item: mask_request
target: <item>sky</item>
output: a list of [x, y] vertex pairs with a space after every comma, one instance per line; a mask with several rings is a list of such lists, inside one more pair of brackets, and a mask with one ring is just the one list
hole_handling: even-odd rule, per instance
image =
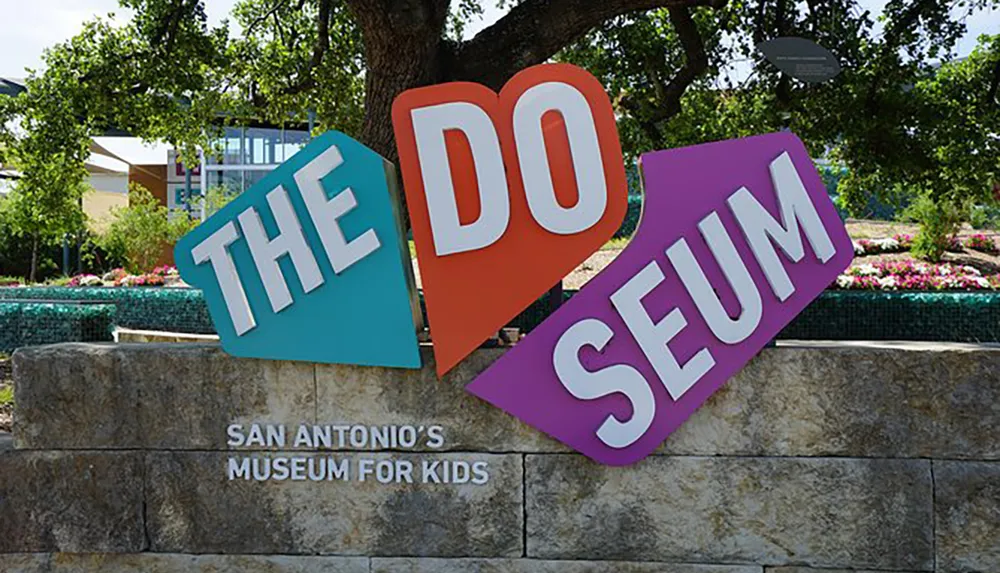
[[[7, 5], [4, 9], [4, 23], [0, 29], [0, 77], [23, 78], [28, 74], [25, 68], [38, 69], [42, 64], [42, 54], [45, 48], [72, 37], [81, 31], [84, 21], [117, 12], [117, 19], [124, 21], [129, 13], [118, 6], [118, 0], [2, 0]], [[979, 35], [986, 33], [1000, 33], [1000, 9], [974, 14], [967, 21], [969, 31], [958, 46], [958, 56], [966, 55], [972, 50]], [[216, 25], [228, 15], [237, 0], [205, 0], [210, 25]], [[486, 13], [467, 27], [466, 35], [470, 37], [502, 16], [503, 12], [487, 0]], [[124, 151], [115, 141], [103, 141], [106, 147], [131, 159], [139, 150]], [[859, 0], [875, 14], [880, 13], [887, 0]], [[158, 148], [155, 152], [156, 156], [166, 152]]]
[[[81, 31], [83, 22], [97, 16], [117, 12], [119, 19], [124, 19], [128, 13], [119, 8], [117, 0], [37, 0], [31, 1], [5, 0], [4, 23], [0, 31], [0, 77], [20, 78], [26, 75], [25, 68], [38, 68], [41, 64], [42, 53], [45, 48], [71, 37]], [[968, 20], [969, 32], [958, 48], [959, 55], [966, 55], [975, 46], [975, 39], [979, 34], [1000, 32], [1000, 9], [976, 14]], [[216, 24], [226, 17], [237, 0], [206, 0], [206, 10], [211, 24]], [[466, 34], [474, 34], [501, 16], [502, 12], [494, 7], [492, 2], [486, 2], [489, 6], [483, 19], [472, 23]], [[860, 0], [875, 13], [879, 12], [887, 0]]]

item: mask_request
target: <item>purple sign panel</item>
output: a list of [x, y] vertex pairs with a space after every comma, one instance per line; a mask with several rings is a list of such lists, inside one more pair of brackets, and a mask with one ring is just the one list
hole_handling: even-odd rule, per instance
[[640, 227], [632, 241], [616, 260], [567, 303], [469, 385], [467, 390], [601, 463], [623, 466], [645, 458], [851, 264], [853, 252], [851, 241], [802, 142], [791, 133], [778, 133], [647, 154], [641, 160], [646, 196]]

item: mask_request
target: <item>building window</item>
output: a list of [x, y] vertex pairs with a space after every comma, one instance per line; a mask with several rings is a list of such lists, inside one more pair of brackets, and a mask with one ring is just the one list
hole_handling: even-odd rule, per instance
[[[277, 167], [296, 153], [310, 141], [309, 131], [278, 128], [246, 127], [228, 127], [219, 143], [221, 148], [221, 155], [208, 154], [204, 157], [200, 175], [192, 181], [192, 187], [198, 186], [198, 192], [191, 195], [200, 197], [200, 189], [222, 188], [227, 194], [237, 195], [243, 193]], [[203, 217], [208, 214], [202, 212]]]

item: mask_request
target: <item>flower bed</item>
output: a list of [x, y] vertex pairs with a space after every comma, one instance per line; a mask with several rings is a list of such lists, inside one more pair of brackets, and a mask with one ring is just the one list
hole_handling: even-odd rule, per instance
[[1000, 253], [1000, 252], [994, 239], [982, 234], [975, 234], [966, 238], [963, 244], [966, 248], [982, 252], [993, 255]]
[[983, 276], [980, 271], [972, 267], [948, 264], [932, 264], [908, 261], [877, 261], [853, 266], [838, 278], [832, 288], [842, 290], [904, 290], [908, 291], [981, 290], [995, 290], [1000, 288], [1000, 275]]
[[73, 287], [139, 287], [162, 286], [179, 283], [180, 279], [177, 269], [171, 266], [164, 266], [155, 268], [152, 272], [136, 275], [129, 274], [123, 269], [115, 269], [100, 277], [90, 274], [77, 275], [69, 281], [68, 286]]
[[[853, 243], [855, 255], [860, 256], [868, 256], [875, 255], [907, 252], [911, 249], [914, 237], [910, 234], [896, 234], [892, 238], [876, 239], [861, 239], [851, 242]], [[952, 236], [948, 240], [948, 245], [945, 250], [951, 252], [960, 252], [963, 247], [963, 242], [957, 237]], [[987, 240], [992, 241], [983, 235], [979, 235]]]

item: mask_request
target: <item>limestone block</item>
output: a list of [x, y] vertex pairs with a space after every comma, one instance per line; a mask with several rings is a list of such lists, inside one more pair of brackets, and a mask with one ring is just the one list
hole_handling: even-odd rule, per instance
[[423, 558], [374, 558], [372, 562], [371, 573], [465, 573], [469, 572], [486, 573], [762, 573], [762, 568], [758, 566], [724, 565], [706, 565], [659, 563], [645, 563], [610, 561], [550, 561], [526, 559], [445, 559]]
[[139, 418], [143, 447], [159, 449], [227, 449], [226, 428], [231, 424], [282, 424], [290, 426], [313, 422], [315, 415], [315, 369], [312, 363], [268, 361], [230, 357], [214, 344], [164, 344], [121, 345], [121, 382], [137, 388], [141, 399]]
[[937, 565], [937, 571], [943, 573], [977, 571], [1000, 571], [1000, 463], [934, 461]]
[[815, 569], [811, 567], [768, 567], [765, 573], [922, 573], [919, 571], [874, 571], [870, 569]]
[[53, 452], [7, 451], [0, 454], [0, 553], [27, 552], [136, 552], [145, 549], [142, 508], [143, 504], [142, 462], [139, 454], [115, 452]]
[[191, 555], [143, 553], [139, 554], [58, 554], [0, 555], [0, 571], [15, 573], [247, 573], [369, 573], [369, 559], [359, 557], [325, 557], [225, 555]]
[[141, 445], [138, 423], [139, 396], [135, 386], [119, 381], [116, 350], [113, 345], [81, 344], [62, 344], [51, 346], [21, 348], [13, 356], [15, 384], [14, 436], [15, 447], [25, 449], [74, 449], [135, 448]]
[[418, 427], [442, 426], [444, 430], [444, 450], [498, 452], [569, 451], [559, 443], [482, 400], [464, 391], [465, 386], [503, 354], [504, 349], [477, 350], [439, 381], [436, 374], [432, 350], [425, 345], [421, 350], [424, 366], [422, 370], [411, 370], [334, 365], [317, 365], [318, 421], [325, 424], [410, 425]]
[[821, 456], [975, 459], [1000, 459], [1000, 410], [992, 406], [1000, 401], [1000, 350], [977, 347], [946, 345], [922, 346], [916, 349], [835, 344], [824, 346], [767, 348], [730, 381], [668, 439], [659, 452], [690, 455]]
[[45, 553], [0, 553], [0, 571], [7, 573], [49, 573], [50, 555]]
[[930, 462], [918, 460], [811, 459], [783, 458], [677, 458], [654, 456], [628, 468], [603, 467], [576, 455], [527, 455], [525, 467], [527, 556], [544, 559], [593, 559], [712, 563], [803, 564], [816, 567], [888, 569], [931, 569], [933, 560], [933, 524]]
[[[286, 455], [349, 461], [349, 481], [278, 481], [228, 480], [228, 453], [163, 452], [147, 454], [147, 525], [152, 551], [177, 553], [320, 554], [402, 556], [514, 556], [523, 553], [522, 456], [512, 455], [460, 454], [313, 454], [301, 452]], [[414, 478], [419, 483], [422, 461], [486, 462], [489, 479], [486, 484], [378, 483], [374, 475], [358, 482], [358, 463], [361, 459], [405, 461], [415, 465]], [[252, 454], [259, 459], [271, 454]]]

